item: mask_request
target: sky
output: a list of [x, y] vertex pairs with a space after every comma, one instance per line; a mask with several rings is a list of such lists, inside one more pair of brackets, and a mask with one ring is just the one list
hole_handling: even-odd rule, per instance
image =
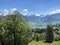
[[13, 9], [17, 9], [21, 12], [19, 13], [23, 13], [23, 15], [35, 13], [38, 17], [40, 13], [41, 14], [49, 14], [50, 13], [51, 14], [60, 12], [60, 0], [0, 0], [0, 11], [5, 10], [3, 11], [9, 12], [7, 11]]

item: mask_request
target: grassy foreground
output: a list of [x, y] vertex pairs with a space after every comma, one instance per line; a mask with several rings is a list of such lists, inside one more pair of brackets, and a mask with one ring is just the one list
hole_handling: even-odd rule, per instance
[[35, 42], [37, 41], [33, 41], [27, 45], [60, 45], [60, 41], [55, 41], [52, 43], [45, 43], [41, 41]]

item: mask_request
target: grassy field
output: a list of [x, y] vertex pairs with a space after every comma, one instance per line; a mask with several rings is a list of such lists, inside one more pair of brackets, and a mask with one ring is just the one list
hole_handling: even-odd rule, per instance
[[55, 41], [52, 43], [45, 43], [41, 41], [35, 42], [37, 41], [33, 41], [27, 45], [60, 45], [60, 41]]

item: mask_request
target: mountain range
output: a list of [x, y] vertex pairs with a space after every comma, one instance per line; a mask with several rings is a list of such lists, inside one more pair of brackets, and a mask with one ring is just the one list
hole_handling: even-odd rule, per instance
[[33, 16], [35, 15], [31, 16], [22, 16], [27, 20], [25, 21], [29, 21], [40, 22], [49, 23], [56, 22], [60, 22], [60, 13], [56, 13], [58, 14], [53, 14], [42, 17], [40, 16]]
[[48, 24], [53, 24], [60, 23], [60, 13], [55, 13], [57, 14], [52, 14], [44, 16], [45, 17], [37, 16], [33, 16], [35, 15], [29, 16], [23, 16], [26, 21], [27, 21], [31, 28], [34, 27], [42, 27], [43, 26], [44, 27]]
[[[53, 14], [47, 15], [43, 17], [39, 16], [35, 16], [34, 14], [30, 16], [23, 16], [22, 14], [23, 17], [29, 25], [31, 28], [32, 28], [44, 27], [48, 24], [52, 23], [53, 24], [60, 23], [60, 13], [55, 13], [57, 14]], [[0, 19], [7, 17], [6, 16], [2, 16], [1, 14]]]

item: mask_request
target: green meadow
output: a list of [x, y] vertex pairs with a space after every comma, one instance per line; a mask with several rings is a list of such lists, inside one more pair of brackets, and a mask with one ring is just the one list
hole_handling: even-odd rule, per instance
[[51, 43], [45, 43], [42, 41], [37, 41], [39, 42], [33, 41], [28, 44], [29, 45], [60, 45], [60, 41], [54, 41]]

